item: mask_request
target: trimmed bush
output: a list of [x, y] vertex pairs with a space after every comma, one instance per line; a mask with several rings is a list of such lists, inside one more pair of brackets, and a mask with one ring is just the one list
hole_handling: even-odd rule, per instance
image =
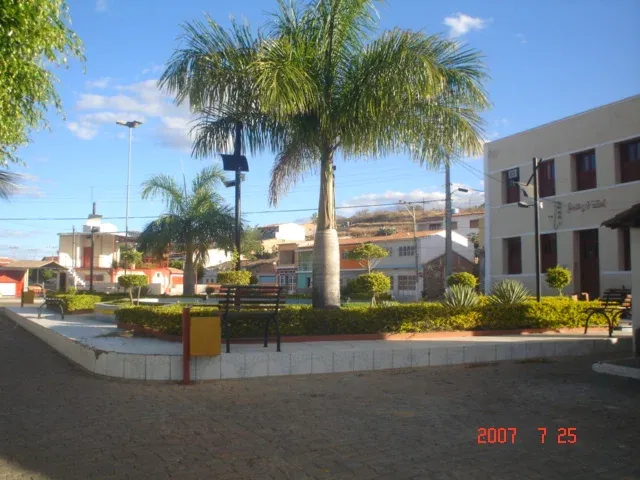
[[217, 283], [224, 285], [249, 285], [251, 282], [252, 273], [247, 270], [239, 270], [237, 271], [222, 271], [217, 274]]
[[448, 286], [461, 285], [467, 286], [473, 289], [475, 289], [477, 285], [477, 278], [472, 274], [468, 272], [457, 272], [451, 274], [446, 280]]
[[449, 308], [473, 307], [477, 305], [479, 300], [479, 296], [472, 287], [462, 284], [455, 284], [448, 287], [444, 293], [444, 297], [441, 303], [445, 306]]
[[56, 294], [55, 297], [64, 301], [64, 309], [65, 313], [73, 313], [79, 311], [93, 310], [96, 303], [102, 302], [102, 298], [100, 295], [86, 294]]
[[[293, 305], [284, 307], [279, 314], [280, 331], [282, 335], [313, 335], [428, 332], [441, 331], [501, 329], [579, 327], [584, 325], [588, 308], [600, 305], [599, 302], [575, 302], [568, 298], [545, 297], [541, 303], [529, 300], [519, 304], [506, 307], [480, 303], [476, 307], [451, 309], [439, 303], [421, 303], [374, 307], [358, 306], [333, 310], [319, 310], [306, 305]], [[181, 317], [183, 305], [165, 306], [142, 306], [122, 308], [114, 313], [120, 323], [136, 324], [172, 335], [181, 335]], [[232, 322], [231, 333], [234, 338], [261, 338], [264, 334], [264, 318], [254, 317], [248, 311], [246, 318], [237, 318]], [[219, 312], [217, 307], [195, 307], [191, 309], [192, 316], [215, 316]], [[606, 321], [601, 317], [592, 317], [593, 325], [606, 325]]]
[[382, 294], [388, 292], [391, 288], [390, 278], [382, 273], [375, 272], [359, 275], [355, 281], [355, 293], [361, 293], [369, 296], [373, 305], [375, 305], [377, 297]]
[[140, 299], [141, 288], [148, 285], [148, 280], [147, 275], [135, 274], [133, 275], [123, 275], [118, 278], [118, 284], [124, 288], [128, 290], [131, 302], [133, 304], [133, 289], [137, 287], [137, 299]]
[[570, 284], [572, 277], [570, 270], [565, 268], [558, 265], [547, 269], [545, 276], [547, 285], [551, 288], [558, 290], [560, 296], [562, 296], [562, 290]]

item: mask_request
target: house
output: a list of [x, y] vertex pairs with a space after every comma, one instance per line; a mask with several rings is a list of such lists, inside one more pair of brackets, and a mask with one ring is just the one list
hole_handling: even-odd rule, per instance
[[[85, 291], [92, 286], [95, 291], [111, 291], [118, 288], [118, 277], [125, 274], [142, 274], [147, 275], [152, 293], [182, 293], [183, 274], [181, 270], [168, 267], [168, 260], [157, 261], [151, 258], [144, 258], [142, 265], [135, 265], [128, 269], [119, 268], [120, 247], [127, 244], [127, 237], [112, 224], [102, 222], [102, 216], [92, 213], [80, 231], [59, 233], [59, 253], [60, 265], [66, 268], [65, 272], [58, 273], [58, 288], [65, 290], [72, 287]], [[139, 234], [129, 231], [128, 244], [132, 245]]]
[[16, 260], [0, 266], [0, 297], [11, 297], [15, 298], [20, 297], [22, 292], [28, 290], [29, 286], [29, 270], [36, 270], [36, 283], [38, 283], [39, 275], [39, 271], [43, 269], [58, 270], [63, 276], [66, 269], [57, 262], [45, 260], [41, 261], [33, 260]]
[[261, 233], [261, 244], [265, 251], [272, 252], [282, 243], [296, 242], [305, 240], [306, 231], [304, 226], [294, 223], [286, 223], [282, 224], [277, 224], [258, 227], [258, 229]]
[[[518, 202], [528, 200], [517, 183], [526, 183], [532, 174], [534, 156], [543, 160], [538, 168], [539, 194], [541, 199], [540, 228], [541, 271], [558, 264], [571, 269], [573, 278], [570, 290], [577, 293], [587, 292], [592, 299], [598, 297], [605, 289], [631, 285], [630, 228], [609, 229], [601, 226], [602, 222], [640, 202], [640, 95], [631, 97], [484, 144], [484, 167], [486, 175], [492, 179], [485, 182], [485, 280], [487, 287], [504, 278], [518, 279], [531, 290], [535, 290], [535, 259], [534, 210], [519, 208]], [[542, 294], [555, 294], [542, 281]]]
[[[452, 223], [451, 227], [453, 231], [465, 236], [472, 234], [480, 234], [480, 223], [484, 215], [483, 213], [460, 213], [452, 215]], [[445, 221], [444, 216], [434, 216], [417, 223], [417, 231], [437, 231], [445, 229]]]

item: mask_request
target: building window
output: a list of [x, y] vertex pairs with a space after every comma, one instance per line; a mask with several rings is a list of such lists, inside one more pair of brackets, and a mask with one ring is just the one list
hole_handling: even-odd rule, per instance
[[417, 283], [415, 275], [411, 276], [407, 275], [398, 275], [398, 290], [412, 291], [416, 290]]
[[627, 271], [631, 271], [631, 255], [630, 228], [623, 228], [619, 230], [620, 246], [620, 264], [621, 270]]
[[471, 220], [470, 221], [470, 228], [479, 228], [479, 219], [473, 219]]
[[[93, 277], [94, 282], [103, 282], [104, 280], [104, 275], [102, 274], [94, 274]], [[91, 280], [91, 275], [85, 275], [85, 276], [84, 280], [88, 282], [92, 281]]]
[[520, 237], [512, 238], [504, 239], [506, 258], [506, 265], [505, 274], [522, 274], [522, 268], [521, 241]]
[[557, 236], [554, 232], [553, 234], [544, 234], [540, 236], [541, 262], [541, 272], [543, 273], [547, 271], [547, 269], [555, 266], [558, 264], [557, 255]]
[[442, 223], [431, 223], [429, 224], [428, 225], [428, 229], [432, 231], [438, 230], [442, 230]]
[[516, 203], [520, 201], [520, 188], [517, 183], [520, 181], [519, 172], [519, 168], [514, 168], [503, 172], [504, 196], [504, 204]]
[[413, 245], [407, 245], [403, 246], [400, 246], [398, 250], [399, 251], [399, 255], [400, 257], [407, 256], [415, 256], [415, 246]]
[[349, 251], [347, 250], [343, 250], [341, 253], [341, 259], [343, 260], [347, 260], [348, 258]]
[[578, 191], [596, 188], [597, 184], [596, 177], [596, 159], [595, 150], [589, 150], [591, 151], [584, 152], [574, 155], [575, 180], [576, 190]]
[[456, 221], [452, 221], [451, 224], [451, 229], [453, 230], [457, 230], [458, 228], [458, 222]]
[[540, 163], [538, 169], [539, 194], [540, 198], [552, 196], [556, 195], [555, 186], [555, 168], [554, 161], [553, 159], [547, 160]]
[[635, 139], [618, 145], [619, 160], [620, 178], [621, 183], [623, 183], [640, 180], [640, 139]]

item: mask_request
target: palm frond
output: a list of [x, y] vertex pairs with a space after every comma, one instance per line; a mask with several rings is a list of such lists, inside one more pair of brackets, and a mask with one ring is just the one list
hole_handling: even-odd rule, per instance
[[141, 198], [146, 199], [160, 196], [165, 202], [170, 213], [175, 214], [179, 213], [183, 208], [185, 200], [185, 194], [174, 178], [164, 174], [157, 174], [145, 181], [142, 185]]
[[214, 190], [218, 186], [222, 185], [225, 179], [225, 173], [219, 165], [211, 165], [201, 170], [195, 177], [192, 182], [192, 194], [195, 195], [202, 191], [209, 197], [215, 194]]
[[150, 254], [157, 258], [161, 258], [166, 251], [168, 246], [171, 245], [176, 249], [181, 251], [184, 247], [184, 243], [181, 234], [183, 230], [183, 223], [179, 217], [172, 215], [164, 215], [159, 218], [147, 224], [144, 228], [137, 240], [137, 250]]
[[11, 195], [15, 193], [19, 190], [19, 186], [18, 182], [21, 175], [6, 171], [0, 171], [0, 199], [8, 200]]
[[306, 175], [313, 172], [318, 168], [320, 160], [319, 152], [312, 146], [296, 142], [288, 145], [282, 152], [278, 153], [271, 171], [271, 179], [269, 189], [269, 205], [276, 206], [280, 197], [290, 190], [295, 184], [304, 179]]

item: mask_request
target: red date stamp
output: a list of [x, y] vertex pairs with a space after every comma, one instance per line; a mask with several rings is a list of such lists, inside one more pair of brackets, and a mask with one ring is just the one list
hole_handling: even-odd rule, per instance
[[[486, 428], [482, 427], [478, 429], [477, 444], [515, 444], [517, 436], [517, 428], [513, 427], [492, 427]], [[573, 444], [577, 443], [577, 429], [573, 427], [558, 427], [555, 432], [548, 433], [547, 427], [538, 427], [539, 440], [541, 444], [554, 440], [558, 444]]]

